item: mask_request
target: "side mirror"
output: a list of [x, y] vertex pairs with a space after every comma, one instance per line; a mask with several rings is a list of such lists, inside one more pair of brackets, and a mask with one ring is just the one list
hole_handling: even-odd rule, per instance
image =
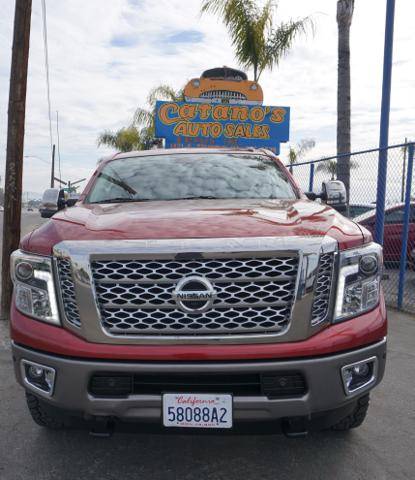
[[336, 180], [331, 180], [322, 183], [322, 190], [320, 194], [312, 192], [304, 192], [308, 199], [313, 201], [317, 199], [321, 199], [325, 203], [340, 212], [347, 212], [347, 195], [345, 186], [343, 182]]
[[322, 183], [322, 188], [321, 199], [328, 205], [340, 212], [347, 212], [347, 196], [346, 189], [344, 183], [338, 180], [331, 180]]
[[80, 194], [76, 193], [71, 193], [69, 198], [66, 199], [66, 205], [67, 207], [71, 207], [75, 205], [78, 201], [80, 197]]
[[49, 218], [53, 216], [57, 211], [62, 209], [66, 206], [64, 190], [52, 188], [45, 190], [42, 198], [42, 202], [39, 210], [42, 218]]
[[304, 192], [306, 196], [309, 200], [315, 201], [316, 199], [320, 198], [320, 195], [317, 194], [313, 192]]

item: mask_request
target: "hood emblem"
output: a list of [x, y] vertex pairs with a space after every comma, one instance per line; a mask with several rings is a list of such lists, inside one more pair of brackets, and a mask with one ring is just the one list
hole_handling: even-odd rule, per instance
[[205, 311], [212, 307], [214, 301], [217, 293], [210, 281], [205, 278], [200, 276], [193, 275], [181, 279], [177, 284], [173, 292], [173, 297], [178, 307], [183, 311], [189, 313], [200, 313]]

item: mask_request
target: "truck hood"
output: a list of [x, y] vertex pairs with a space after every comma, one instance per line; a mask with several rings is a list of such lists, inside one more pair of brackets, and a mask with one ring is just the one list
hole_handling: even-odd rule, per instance
[[206, 238], [273, 236], [277, 237], [292, 236], [329, 236], [337, 240], [341, 249], [360, 245], [368, 240], [368, 232], [329, 207], [303, 199], [287, 200], [234, 199], [232, 200], [193, 200], [163, 201], [93, 205], [81, 204], [64, 210], [54, 215], [52, 219], [22, 239], [21, 248], [27, 251], [47, 255], [51, 254], [53, 246], [63, 240], [108, 240], [141, 239]]

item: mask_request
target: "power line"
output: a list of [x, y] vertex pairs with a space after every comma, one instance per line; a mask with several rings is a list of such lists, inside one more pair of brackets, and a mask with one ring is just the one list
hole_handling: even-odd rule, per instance
[[45, 60], [46, 82], [47, 95], [48, 111], [49, 127], [50, 143], [51, 154], [52, 156], [53, 146], [52, 123], [51, 112], [50, 89], [49, 70], [48, 46], [47, 31], [46, 6], [46, 0], [42, 0], [41, 4], [42, 6], [43, 31], [44, 50]]

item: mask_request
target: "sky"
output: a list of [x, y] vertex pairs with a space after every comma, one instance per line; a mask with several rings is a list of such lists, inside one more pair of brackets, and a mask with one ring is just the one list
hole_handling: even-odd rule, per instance
[[[117, 129], [129, 124], [136, 108], [145, 106], [147, 93], [154, 86], [166, 83], [177, 89], [206, 69], [224, 65], [238, 67], [226, 29], [215, 16], [199, 14], [200, 0], [46, 0], [48, 34], [53, 142], [57, 143], [55, 112], [59, 111], [60, 153], [62, 178], [73, 181], [90, 175], [100, 157], [111, 153], [111, 149], [97, 146], [97, 137], [104, 129]], [[275, 70], [264, 72], [260, 80], [264, 93], [264, 104], [291, 107], [291, 143], [295, 144], [304, 138], [315, 138], [316, 146], [308, 155], [309, 160], [336, 153], [337, 50], [336, 0], [279, 0], [275, 21], [311, 16], [315, 26], [315, 32], [296, 40], [294, 47]], [[351, 33], [352, 119], [352, 149], [356, 150], [378, 146], [386, 0], [356, 0]], [[41, 192], [48, 187], [50, 175], [50, 145], [41, 7], [41, 0], [33, 0], [26, 119], [24, 172], [23, 187], [25, 191]], [[415, 138], [415, 78], [414, 31], [415, 5], [412, 0], [397, 0], [396, 5], [395, 35], [390, 124], [390, 144], [402, 143], [405, 137]], [[14, 0], [0, 0], [0, 173], [3, 183], [6, 151], [7, 113], [14, 7]], [[281, 158], [286, 159], [288, 145], [282, 145]]]

